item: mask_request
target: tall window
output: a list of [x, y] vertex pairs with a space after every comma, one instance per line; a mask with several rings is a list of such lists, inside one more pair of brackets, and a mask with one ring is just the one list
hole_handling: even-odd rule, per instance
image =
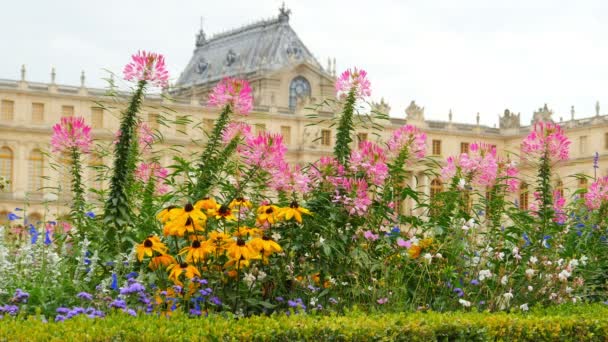
[[90, 177], [93, 189], [98, 190], [102, 190], [103, 186], [103, 175], [105, 171], [103, 167], [104, 165], [102, 157], [98, 153], [93, 153], [90, 157], [89, 168], [90, 166]]
[[325, 129], [321, 131], [321, 145], [326, 146], [330, 146], [331, 144], [331, 130], [325, 130]]
[[91, 120], [92, 128], [96, 129], [97, 128], [103, 128], [103, 108], [97, 107], [92, 107], [91, 110]]
[[582, 156], [583, 155], [586, 153], [587, 153], [587, 136], [580, 136], [579, 141], [579, 152]]
[[289, 107], [291, 110], [295, 110], [297, 103], [297, 99], [305, 97], [310, 96], [311, 90], [310, 84], [303, 76], [298, 76], [291, 81], [289, 92]]
[[357, 136], [358, 143], [369, 140], [368, 139], [368, 134], [364, 132], [360, 132], [362, 133], [358, 133]]
[[289, 126], [281, 126], [281, 134], [283, 137], [283, 141], [286, 145], [290, 145], [291, 143], [291, 127]]
[[430, 197], [431, 201], [435, 200], [435, 197], [440, 193], [443, 191], [443, 185], [440, 179], [436, 178], [432, 180], [430, 186]]
[[439, 156], [441, 155], [441, 140], [432, 140], [432, 155]]
[[74, 116], [74, 106], [70, 105], [63, 105], [62, 108], [61, 112], [63, 117], [69, 117]]
[[470, 146], [468, 142], [461, 142], [460, 148], [460, 152], [463, 153], [468, 153], [469, 151], [469, 146]]
[[0, 175], [10, 182], [8, 183], [6, 190], [7, 192], [11, 192], [13, 179], [12, 175], [13, 165], [13, 153], [11, 149], [5, 146], [0, 148]]
[[14, 101], [8, 100], [2, 100], [0, 103], [0, 120], [3, 121], [13, 121], [14, 117]]
[[41, 151], [37, 149], [30, 151], [28, 163], [28, 192], [40, 192], [43, 185], [43, 168], [44, 166], [43, 155]]
[[152, 113], [148, 114], [148, 124], [151, 129], [155, 130], [159, 129], [159, 114], [155, 113]]
[[524, 182], [522, 182], [520, 186], [519, 201], [519, 208], [523, 210], [528, 210], [529, 200], [529, 194], [528, 185]]
[[557, 180], [556, 183], [555, 187], [555, 191], [557, 191], [561, 197], [564, 197], [564, 185], [562, 180]]
[[605, 149], [608, 149], [608, 133], [605, 133]]
[[40, 123], [44, 122], [44, 104], [42, 103], [32, 103], [32, 122], [36, 123]]

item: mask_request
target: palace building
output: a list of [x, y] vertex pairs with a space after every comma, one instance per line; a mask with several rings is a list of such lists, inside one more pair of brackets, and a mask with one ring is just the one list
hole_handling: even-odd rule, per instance
[[[210, 37], [201, 29], [196, 36], [193, 56], [176, 83], [159, 94], [146, 96], [142, 117], [163, 136], [162, 146], [181, 145], [181, 154], [186, 157], [201, 147], [196, 142], [204, 142], [205, 136], [199, 128], [211, 129], [218, 114], [217, 110], [206, 106], [207, 94], [219, 80], [229, 75], [248, 79], [253, 89], [254, 109], [245, 120], [258, 131], [265, 130], [282, 134], [288, 147], [288, 161], [304, 164], [332, 152], [336, 128], [321, 125], [311, 126], [317, 120], [309, 118], [310, 106], [335, 97], [334, 86], [336, 76], [335, 59], [324, 66], [316, 59], [289, 24], [290, 12], [283, 7], [276, 18], [261, 21]], [[93, 129], [94, 139], [109, 150], [119, 126], [118, 113], [128, 94], [118, 91], [118, 97], [107, 97], [109, 89], [87, 88], [84, 73], [79, 86], [56, 84], [54, 70], [48, 84], [27, 80], [26, 69], [22, 67], [20, 80], [0, 79], [0, 175], [11, 180], [7, 190], [0, 193], [0, 226], [14, 208], [25, 208], [31, 222], [43, 220], [46, 215], [62, 214], [70, 191], [69, 177], [61, 166], [64, 158], [50, 153], [51, 128], [64, 116], [83, 116]], [[387, 139], [393, 130], [407, 123], [415, 125], [425, 131], [428, 137], [427, 154], [441, 159], [467, 151], [471, 143], [480, 141], [497, 146], [498, 154], [518, 153], [520, 143], [536, 120], [557, 120], [552, 111], [546, 104], [534, 112], [532, 123], [521, 123], [520, 115], [506, 110], [501, 114], [498, 128], [480, 125], [477, 113], [477, 124], [454, 123], [450, 112], [446, 121], [426, 121], [424, 108], [411, 101], [403, 117], [393, 118], [384, 123], [384, 130], [377, 136], [373, 130], [361, 128], [357, 132], [358, 140]], [[605, 175], [606, 169], [594, 169], [592, 161], [595, 151], [603, 157], [608, 155], [608, 115], [601, 115], [598, 103], [595, 114], [583, 119], [574, 119], [574, 107], [571, 111], [569, 120], [560, 120], [572, 142], [570, 161], [560, 166], [554, 181], [556, 187], [566, 191], [566, 196], [574, 190], [586, 186], [586, 182], [569, 176], [577, 173]], [[431, 195], [443, 189], [441, 180], [414, 170], [411, 174], [410, 184]], [[111, 165], [112, 157], [90, 154], [84, 163], [90, 166]], [[97, 180], [93, 168], [86, 168], [87, 185], [93, 188], [103, 188], [105, 184]], [[524, 183], [518, 196], [520, 205], [526, 207], [532, 196]], [[372, 104], [373, 108], [387, 113], [391, 107], [383, 100]], [[321, 117], [332, 117], [330, 108], [323, 107], [315, 111]], [[172, 156], [166, 153], [160, 161], [164, 165], [171, 165]], [[533, 182], [534, 172], [521, 172]], [[405, 205], [407, 211], [413, 209], [410, 203]]]

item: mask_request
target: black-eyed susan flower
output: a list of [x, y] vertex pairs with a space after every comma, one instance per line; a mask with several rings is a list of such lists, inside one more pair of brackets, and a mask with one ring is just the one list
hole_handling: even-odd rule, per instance
[[199, 270], [195, 267], [187, 263], [181, 263], [179, 264], [174, 264], [169, 266], [167, 270], [171, 272], [170, 273], [168, 279], [173, 281], [177, 285], [183, 286], [183, 284], [179, 278], [183, 274], [187, 277], [185, 278], [191, 279], [196, 276], [201, 277]]
[[174, 215], [172, 212], [173, 218], [165, 224], [163, 231], [165, 236], [178, 236], [182, 237], [186, 232], [193, 233], [196, 231], [203, 231], [205, 230], [204, 226], [208, 217], [200, 210], [196, 209], [190, 202], [183, 208], [172, 209], [176, 211]]
[[222, 205], [218, 204], [215, 209], [211, 210], [208, 211], [208, 214], [218, 220], [222, 219], [228, 221], [236, 221], [236, 217], [233, 215], [232, 210], [229, 206], [226, 205]]
[[215, 210], [217, 206], [217, 203], [214, 198], [206, 197], [195, 203], [194, 207], [202, 211], [205, 210]]
[[221, 232], [214, 231], [209, 234], [208, 239], [205, 243], [209, 247], [210, 253], [215, 253], [220, 254], [222, 253], [233, 244], [235, 243], [234, 239], [229, 235]]
[[136, 250], [137, 256], [139, 261], [143, 260], [144, 256], [152, 257], [155, 251], [156, 252], [162, 255], [167, 253], [167, 248], [160, 240], [157, 236], [153, 236], [151, 235], [142, 242], [141, 244], [137, 245]]
[[257, 213], [257, 222], [262, 225], [266, 223], [275, 224], [278, 220], [278, 216], [280, 209], [278, 206], [272, 205], [263, 205], [258, 208]]
[[209, 253], [210, 249], [208, 244], [202, 243], [198, 239], [193, 241], [192, 241], [191, 245], [182, 249], [179, 254], [181, 255], [186, 254], [186, 262], [196, 263], [204, 261], [204, 260]]
[[250, 244], [252, 248], [261, 254], [265, 257], [267, 257], [274, 253], [277, 253], [283, 251], [280, 245], [267, 236], [264, 236], [260, 238], [255, 238], [251, 240], [249, 244]]
[[248, 200], [242, 197], [238, 197], [231, 201], [232, 202], [228, 206], [232, 209], [237, 208], [246, 208], [250, 209], [252, 207], [252, 203]]
[[[225, 268], [237, 268], [242, 269], [250, 266], [250, 260], [249, 260], [242, 257], [239, 260], [235, 259], [231, 259], [227, 262], [224, 265]], [[232, 276], [236, 276], [236, 271], [229, 271], [229, 275]]]
[[227, 252], [228, 256], [232, 259], [239, 260], [243, 259], [248, 260], [255, 259], [259, 258], [259, 253], [255, 250], [241, 238], [238, 238], [236, 242], [229, 247], [228, 246]]
[[262, 230], [261, 230], [257, 228], [251, 228], [249, 227], [241, 226], [232, 234], [236, 237], [240, 237], [245, 239], [249, 237], [261, 237], [263, 234]]
[[300, 207], [297, 201], [293, 201], [289, 207], [281, 208], [279, 214], [277, 215], [279, 219], [291, 220], [293, 217], [297, 222], [302, 223], [302, 214], [311, 215], [310, 211], [306, 208]]
[[167, 207], [162, 210], [157, 214], [157, 218], [161, 223], [165, 223], [169, 221], [175, 217], [175, 215], [177, 215], [179, 207], [172, 205]]
[[159, 256], [153, 257], [148, 265], [149, 269], [156, 270], [162, 267], [164, 268], [176, 263], [176, 261], [174, 257], [168, 254], [164, 254]]

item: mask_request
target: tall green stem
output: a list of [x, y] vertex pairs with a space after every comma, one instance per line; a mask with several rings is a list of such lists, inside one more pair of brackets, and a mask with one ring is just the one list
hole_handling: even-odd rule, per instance
[[346, 98], [342, 114], [337, 130], [336, 144], [334, 148], [334, 154], [339, 162], [346, 167], [351, 153], [350, 144], [352, 140], [351, 134], [354, 129], [353, 117], [354, 115], [354, 108], [356, 100], [355, 90], [353, 87], [349, 92]]
[[120, 135], [119, 140], [115, 147], [114, 154], [115, 155], [113, 173], [110, 186], [110, 193], [105, 206], [104, 221], [107, 226], [107, 232], [106, 236], [107, 242], [110, 246], [115, 246], [116, 252], [120, 252], [120, 237], [125, 231], [127, 226], [132, 222], [131, 217], [132, 212], [131, 203], [129, 197], [129, 190], [133, 177], [133, 173], [135, 169], [135, 164], [133, 156], [133, 146], [136, 146], [137, 140], [137, 114], [142, 104], [144, 96], [146, 81], [139, 81], [138, 85], [129, 105], [123, 116], [120, 127]]
[[551, 179], [551, 172], [550, 159], [546, 151], [541, 159], [541, 163], [539, 167], [539, 171], [538, 175], [539, 183], [538, 191], [540, 195], [541, 202], [538, 214], [541, 221], [541, 234], [540, 239], [543, 240], [553, 216], [553, 207], [552, 203], [553, 201], [550, 181]]
[[72, 210], [71, 214], [73, 222], [78, 226], [78, 231], [80, 235], [81, 241], [84, 239], [84, 231], [85, 227], [84, 222], [84, 216], [85, 204], [84, 191], [82, 183], [82, 177], [81, 172], [82, 168], [80, 158], [80, 151], [75, 146], [71, 151], [72, 167], [71, 171], [72, 175], [72, 191], [73, 195], [72, 204]]

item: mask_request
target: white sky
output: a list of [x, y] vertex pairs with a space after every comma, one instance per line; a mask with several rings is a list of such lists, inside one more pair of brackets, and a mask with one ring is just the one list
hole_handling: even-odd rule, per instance
[[[475, 123], [475, 113], [480, 111], [482, 124], [494, 125], [505, 108], [522, 113], [522, 123], [529, 123], [533, 111], [546, 102], [555, 111], [554, 120], [569, 119], [571, 105], [575, 106], [577, 118], [595, 115], [595, 101], [599, 99], [603, 113], [608, 113], [608, 1], [508, 0], [422, 0], [414, 1], [380, 0], [368, 1], [288, 0], [285, 5], [292, 10], [290, 24], [324, 67], [328, 57], [336, 57], [338, 71], [355, 65], [367, 69], [372, 85], [372, 97], [378, 101], [383, 96], [392, 107], [391, 116], [403, 117], [405, 108], [412, 99], [426, 108], [426, 119], [447, 120], [449, 108], [453, 110], [455, 121]], [[18, 79], [21, 64], [26, 64], [28, 80], [49, 82], [51, 65], [57, 68], [57, 83], [79, 85], [80, 70], [86, 71], [88, 86], [104, 87], [105, 67], [118, 73], [134, 51], [142, 49], [164, 53], [174, 80], [191, 58], [200, 16], [205, 18], [204, 28], [208, 36], [261, 19], [277, 16], [281, 0], [237, 0], [225, 1], [193, 0], [99, 1], [65, 0], [43, 1], [9, 1], [1, 6], [0, 27], [3, 48], [0, 52], [0, 78]]]

